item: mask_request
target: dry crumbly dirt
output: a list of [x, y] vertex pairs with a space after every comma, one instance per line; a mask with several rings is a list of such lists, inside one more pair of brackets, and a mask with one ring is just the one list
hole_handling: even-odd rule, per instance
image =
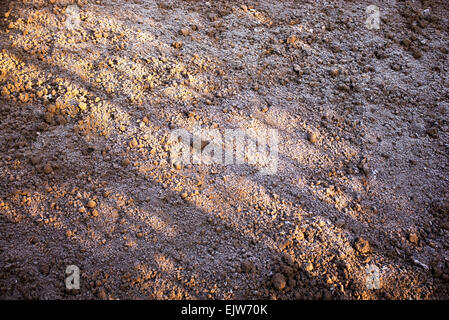
[[[244, 5], [239, 1], [158, 1], [144, 0], [124, 1], [2, 0], [0, 10], [0, 299], [449, 299], [449, 237], [448, 150], [449, 79], [448, 66], [449, 2], [442, 1], [252, 1]], [[196, 122], [205, 128], [277, 129], [280, 138], [278, 171], [272, 175], [262, 175], [256, 165], [188, 165], [177, 169], [170, 165], [168, 139], [171, 129], [182, 128], [191, 130]], [[64, 284], [66, 266], [74, 264], [81, 269], [81, 289], [67, 291]], [[381, 19], [379, 31], [365, 28], [366, 6], [373, 4], [379, 6]], [[368, 265], [379, 267], [381, 289], [367, 289], [366, 281]], [[72, 27], [66, 7], [74, 3], [80, 8], [80, 25]]]

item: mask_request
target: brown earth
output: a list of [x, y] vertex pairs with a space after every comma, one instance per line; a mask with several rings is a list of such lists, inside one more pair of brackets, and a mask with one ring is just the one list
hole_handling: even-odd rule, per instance
[[[445, 299], [449, 298], [449, 249], [448, 139], [449, 89], [448, 57], [449, 7], [448, 1], [252, 1], [244, 5], [237, 1], [123, 1], [22, 0], [0, 1], [0, 299]], [[188, 165], [175, 168], [170, 162], [167, 141], [172, 128], [192, 129], [196, 122], [205, 128], [277, 129], [280, 138], [278, 171], [272, 175], [260, 175], [257, 165]], [[64, 284], [66, 266], [74, 264], [81, 269], [81, 289], [67, 291]], [[378, 5], [381, 19], [379, 30], [365, 28], [367, 5]], [[368, 266], [379, 267], [381, 288], [369, 289], [366, 284]], [[73, 2], [80, 8], [79, 25], [74, 27], [65, 21], [78, 18], [65, 10]]]

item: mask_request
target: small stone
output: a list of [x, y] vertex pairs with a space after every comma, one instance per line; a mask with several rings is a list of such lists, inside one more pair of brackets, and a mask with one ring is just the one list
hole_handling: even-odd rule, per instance
[[92, 216], [95, 217], [97, 217], [99, 214], [98, 210], [94, 209], [92, 212]]
[[31, 160], [31, 164], [35, 166], [35, 165], [39, 164], [41, 160], [39, 156], [32, 156], [30, 160]]
[[135, 148], [138, 144], [137, 139], [134, 137], [129, 143], [129, 147], [131, 148]]
[[356, 241], [354, 246], [357, 251], [363, 254], [367, 254], [368, 253], [371, 251], [370, 245], [368, 241], [362, 238], [358, 238]]
[[289, 44], [294, 44], [297, 40], [297, 39], [296, 35], [292, 35], [288, 37], [287, 42]]
[[310, 132], [307, 137], [309, 141], [309, 142], [313, 143], [313, 144], [317, 142], [318, 140], [317, 134], [316, 134], [312, 132]]
[[20, 93], [19, 96], [19, 100], [24, 103], [28, 102], [29, 100], [29, 95], [26, 93]]
[[409, 236], [409, 241], [414, 244], [417, 245], [419, 240], [419, 239], [416, 233], [410, 233]]
[[130, 164], [130, 160], [127, 158], [126, 158], [122, 160], [122, 165], [125, 167], [129, 165]]
[[343, 228], [346, 224], [345, 220], [343, 218], [339, 218], [335, 223], [335, 225], [339, 228]]
[[186, 36], [190, 35], [190, 30], [186, 28], [182, 28], [180, 31], [180, 34], [184, 36]]
[[286, 279], [282, 274], [278, 273], [277, 273], [273, 276], [272, 280], [273, 286], [278, 290], [283, 290], [286, 286]]
[[107, 300], [108, 298], [106, 291], [102, 288], [101, 288], [98, 293], [98, 295], [99, 299], [103, 300]]
[[61, 115], [57, 115], [55, 118], [57, 124], [62, 125], [66, 124], [67, 123], [67, 119], [63, 116]]
[[82, 111], [86, 111], [87, 109], [87, 104], [84, 102], [80, 102], [79, 105], [80, 110]]
[[340, 83], [337, 87], [337, 89], [341, 91], [348, 92], [351, 90], [349, 86], [343, 83]]
[[288, 278], [292, 278], [294, 275], [294, 271], [292, 267], [285, 265], [283, 265], [281, 269], [282, 270], [282, 274], [286, 277]]
[[422, 57], [422, 53], [421, 50], [418, 49], [414, 49], [413, 52], [413, 57], [416, 59], [420, 59]]
[[411, 44], [411, 40], [407, 38], [406, 38], [402, 40], [401, 43], [404, 47], [408, 48]]
[[298, 64], [294, 64], [293, 66], [293, 70], [298, 73], [301, 73], [301, 68]]
[[395, 63], [394, 62], [391, 66], [391, 69], [395, 71], [399, 71], [401, 70], [401, 66], [399, 64]]
[[313, 271], [314, 268], [312, 263], [308, 263], [305, 267], [305, 270], [309, 272]]
[[47, 164], [48, 165], [45, 165], [43, 170], [45, 174], [51, 174], [53, 171], [53, 167], [52, 169], [51, 165]]
[[246, 273], [250, 273], [254, 271], [255, 268], [254, 263], [248, 260], [244, 260], [246, 261], [243, 261], [241, 267], [242, 271]]
[[172, 45], [174, 48], [179, 49], [182, 47], [182, 42], [176, 41], [178, 42], [173, 42]]
[[93, 200], [89, 200], [87, 204], [87, 207], [91, 209], [95, 208], [97, 205], [95, 201]]
[[295, 237], [298, 242], [304, 240], [305, 237], [303, 232], [301, 231], [297, 231], [296, 233], [296, 237]]
[[427, 132], [428, 135], [433, 138], [438, 138], [438, 131], [437, 127], [432, 127], [428, 129]]

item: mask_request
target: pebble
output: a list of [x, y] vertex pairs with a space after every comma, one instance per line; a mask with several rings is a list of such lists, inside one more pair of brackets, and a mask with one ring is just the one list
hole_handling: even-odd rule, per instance
[[288, 44], [292, 44], [296, 42], [297, 41], [297, 37], [294, 35], [292, 35], [288, 37], [287, 42]]
[[244, 260], [246, 261], [243, 261], [241, 267], [242, 271], [246, 273], [250, 273], [254, 271], [255, 269], [254, 263], [248, 260]]
[[32, 155], [31, 160], [32, 165], [36, 165], [40, 163], [41, 160], [39, 156], [33, 156]]
[[296, 237], [295, 237], [298, 242], [304, 240], [305, 237], [303, 232], [301, 231], [297, 231], [296, 233]]
[[309, 141], [309, 142], [314, 143], [316, 143], [318, 140], [317, 134], [316, 134], [312, 132], [310, 132], [307, 137]]
[[370, 252], [371, 250], [370, 245], [368, 241], [362, 238], [358, 238], [355, 243], [354, 246], [357, 251], [363, 254], [366, 254]]
[[293, 70], [298, 73], [302, 72], [301, 71], [301, 67], [297, 64], [294, 64], [293, 66]]
[[294, 275], [294, 269], [292, 267], [285, 265], [284, 264], [281, 268], [282, 272], [282, 274], [288, 278], [292, 278]]
[[278, 290], [283, 290], [286, 286], [286, 279], [283, 274], [277, 273], [273, 276], [272, 280], [273, 286]]
[[422, 57], [422, 53], [421, 50], [418, 49], [414, 49], [413, 52], [413, 57], [416, 59], [420, 59]]
[[70, 237], [74, 236], [74, 232], [71, 230], [67, 230], [66, 232], [66, 236], [69, 237]]
[[427, 132], [428, 135], [433, 138], [438, 138], [438, 131], [437, 127], [432, 127], [428, 129]]
[[180, 34], [184, 36], [186, 36], [190, 35], [190, 30], [186, 28], [182, 28], [180, 31]]
[[312, 263], [308, 263], [305, 267], [305, 270], [309, 272], [313, 271], [314, 268]]
[[48, 164], [46, 165], [45, 165], [43, 170], [45, 174], [51, 174], [53, 172], [53, 168]]
[[183, 44], [181, 43], [183, 42], [175, 41], [177, 42], [173, 42], [172, 45], [174, 48], [179, 49], [181, 48]]
[[401, 70], [401, 66], [399, 64], [395, 63], [391, 65], [391, 69], [395, 71], [399, 71]]
[[409, 241], [414, 244], [417, 245], [419, 240], [419, 239], [416, 233], [410, 233], [409, 236]]
[[138, 144], [138, 143], [135, 137], [129, 142], [129, 147], [131, 148], [135, 148]]
[[89, 200], [87, 204], [87, 207], [91, 209], [95, 208], [97, 205], [95, 201], [93, 200]]
[[82, 111], [86, 111], [87, 109], [87, 104], [84, 102], [80, 102], [79, 105], [80, 110]]

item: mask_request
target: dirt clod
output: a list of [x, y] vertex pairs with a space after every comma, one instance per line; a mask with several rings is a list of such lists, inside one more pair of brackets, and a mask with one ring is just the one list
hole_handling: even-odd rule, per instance
[[86, 206], [91, 209], [95, 208], [97, 205], [97, 203], [93, 200], [89, 200]]
[[51, 165], [50, 164], [46, 164], [43, 169], [44, 173], [47, 174], [51, 174], [53, 171], [53, 169]]
[[318, 135], [316, 133], [312, 132], [308, 133], [307, 137], [309, 141], [310, 142], [314, 144], [318, 142]]
[[276, 273], [273, 277], [272, 279], [272, 283], [274, 287], [278, 290], [283, 290], [286, 286], [286, 278], [281, 274], [280, 273]]
[[371, 248], [369, 242], [363, 238], [358, 238], [355, 243], [354, 246], [354, 247], [359, 253], [366, 254], [370, 252], [371, 250]]

